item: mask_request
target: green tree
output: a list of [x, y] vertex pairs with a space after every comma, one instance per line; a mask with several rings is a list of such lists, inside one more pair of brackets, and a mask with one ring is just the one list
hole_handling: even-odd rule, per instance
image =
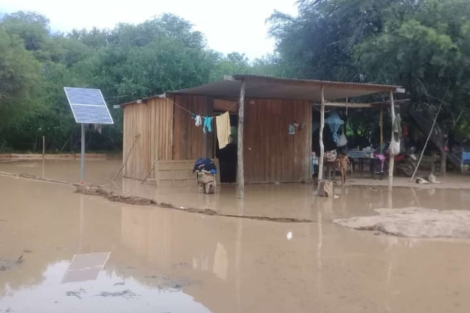
[[15, 34], [9, 35], [0, 24], [0, 129], [7, 127], [13, 124], [18, 124], [32, 114], [33, 106], [35, 101], [34, 96], [36, 89], [36, 85], [39, 79], [40, 64], [31, 53], [27, 51], [24, 47], [23, 41]]
[[[281, 67], [286, 69], [289, 76], [336, 80], [378, 82], [400, 85], [406, 88], [412, 109], [423, 108], [432, 113], [436, 111], [441, 99], [445, 96], [446, 105], [438, 124], [445, 133], [449, 128], [453, 128], [458, 116], [467, 116], [461, 119], [457, 129], [467, 133], [469, 108], [468, 99], [470, 88], [470, 21], [470, 7], [467, 0], [299, 0], [299, 16], [293, 17], [276, 12], [270, 19], [272, 24], [271, 33], [277, 41], [277, 50]], [[444, 152], [444, 136], [441, 136], [441, 141], [437, 146]]]

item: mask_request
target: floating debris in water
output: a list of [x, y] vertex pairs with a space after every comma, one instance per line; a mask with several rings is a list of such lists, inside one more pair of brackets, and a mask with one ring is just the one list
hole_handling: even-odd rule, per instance
[[181, 263], [172, 264], [174, 265], [172, 267], [174, 268], [179, 267], [190, 268], [191, 266], [190, 264], [185, 262], [181, 262]]
[[79, 291], [68, 291], [66, 292], [66, 296], [72, 296], [76, 297], [81, 300], [82, 299], [81, 296], [82, 294], [86, 293], [84, 289], [80, 289]]
[[185, 287], [192, 286], [200, 284], [201, 283], [193, 280], [182, 278], [171, 278], [164, 276], [150, 275], [152, 276], [145, 276], [154, 280], [155, 280], [154, 283], [156, 283], [158, 289], [162, 290], [173, 291], [180, 291]]
[[138, 297], [138, 295], [129, 290], [123, 290], [125, 291], [113, 292], [108, 292], [104, 291], [100, 293], [97, 295], [95, 296], [106, 297], [116, 297], [131, 298]]
[[16, 260], [6, 259], [0, 258], [0, 271], [8, 271], [12, 270], [16, 268], [24, 262], [23, 255], [22, 255], [17, 259]]

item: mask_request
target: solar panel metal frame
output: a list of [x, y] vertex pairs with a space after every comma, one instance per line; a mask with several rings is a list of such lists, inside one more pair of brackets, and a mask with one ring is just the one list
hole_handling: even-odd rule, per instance
[[[109, 109], [103, 96], [100, 89], [88, 88], [64, 87], [64, 90], [75, 120], [77, 123], [84, 124], [102, 124], [109, 125], [114, 124], [114, 122], [109, 110]], [[86, 119], [80, 118], [75, 110], [75, 106], [76, 107], [100, 108], [101, 111], [104, 106], [106, 108], [107, 118], [110, 120], [105, 122], [103, 120], [97, 121], [99, 120]], [[96, 93], [95, 96], [99, 96], [99, 99], [103, 102], [94, 104], [88, 103], [74, 103], [69, 92], [73, 90], [89, 91], [93, 91]], [[93, 111], [93, 109], [90, 110]]]

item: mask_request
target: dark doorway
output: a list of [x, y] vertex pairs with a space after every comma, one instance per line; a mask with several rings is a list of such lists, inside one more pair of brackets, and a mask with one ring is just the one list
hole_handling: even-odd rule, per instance
[[224, 149], [219, 149], [217, 137], [215, 141], [216, 147], [216, 157], [219, 161], [221, 182], [224, 183], [236, 183], [237, 161], [237, 134], [238, 116], [230, 113], [231, 135], [231, 139], [230, 144], [223, 148]]

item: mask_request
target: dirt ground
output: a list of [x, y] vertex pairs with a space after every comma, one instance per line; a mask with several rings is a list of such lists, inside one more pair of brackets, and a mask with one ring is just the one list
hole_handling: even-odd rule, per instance
[[[26, 179], [0, 176], [0, 312], [336, 312], [468, 312], [470, 308], [470, 268], [470, 241], [466, 239], [410, 239], [354, 230], [335, 224], [332, 220], [362, 216], [376, 216], [375, 209], [416, 207], [443, 210], [469, 210], [470, 190], [434, 188], [414, 189], [355, 186], [337, 187], [338, 200], [314, 197], [311, 185], [259, 185], [247, 187], [245, 201], [236, 200], [234, 186], [222, 186], [215, 195], [199, 195], [196, 188], [162, 189], [128, 180], [111, 183], [110, 179], [119, 168], [119, 162], [96, 161], [87, 163], [87, 180], [94, 184], [103, 184], [125, 195], [145, 196], [161, 203], [172, 203], [178, 210], [113, 202], [104, 198], [75, 193], [75, 187]], [[78, 163], [51, 162], [46, 164], [44, 177], [76, 182]], [[183, 210], [188, 207], [207, 208], [222, 214], [244, 216], [260, 216], [306, 219], [310, 223], [283, 223], [215, 215], [189, 214]], [[42, 175], [41, 161], [0, 165], [0, 171]]]

